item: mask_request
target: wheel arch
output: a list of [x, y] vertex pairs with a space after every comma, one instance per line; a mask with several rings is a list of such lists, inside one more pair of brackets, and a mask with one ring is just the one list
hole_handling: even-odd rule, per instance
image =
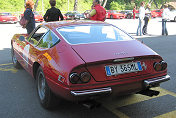
[[40, 66], [40, 64], [38, 62], [34, 62], [33, 67], [33, 76], [36, 80], [36, 77], [37, 71]]

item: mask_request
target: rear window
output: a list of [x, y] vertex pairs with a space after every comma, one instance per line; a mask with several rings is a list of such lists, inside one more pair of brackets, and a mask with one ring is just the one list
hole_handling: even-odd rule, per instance
[[57, 30], [64, 38], [68, 43], [73, 44], [77, 44], [94, 43], [109, 42], [118, 41], [122, 41], [133, 40], [132, 38], [125, 33], [119, 29], [111, 25], [93, 24], [91, 25], [80, 25], [68, 26], [60, 28], [57, 29]]

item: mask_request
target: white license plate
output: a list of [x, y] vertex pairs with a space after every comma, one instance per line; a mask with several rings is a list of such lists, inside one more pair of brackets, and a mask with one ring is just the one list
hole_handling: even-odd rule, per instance
[[131, 63], [119, 64], [115, 65], [111, 65], [105, 66], [106, 75], [109, 76], [121, 74], [134, 72], [141, 71], [142, 71], [141, 63], [139, 62], [133, 62]]

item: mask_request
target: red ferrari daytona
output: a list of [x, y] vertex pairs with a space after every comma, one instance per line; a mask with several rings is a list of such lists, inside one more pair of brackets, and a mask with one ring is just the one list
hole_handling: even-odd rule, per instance
[[126, 33], [114, 25], [105, 22], [91, 21], [83, 21], [64, 21], [44, 23], [35, 28], [35, 29], [30, 35], [24, 34], [18, 34], [14, 35], [11, 41], [11, 51], [13, 64], [17, 68], [23, 67], [27, 71], [36, 79], [37, 90], [40, 102], [43, 107], [49, 109], [55, 104], [55, 100], [60, 101], [59, 96], [65, 99], [73, 101], [85, 101], [95, 99], [101, 96], [109, 95], [116, 96], [120, 96], [126, 94], [133, 94], [138, 93], [149, 96], [158, 95], [159, 91], [150, 90], [150, 88], [159, 86], [163, 82], [167, 81], [171, 78], [167, 73], [167, 63], [162, 58], [162, 57], [141, 42], [134, 39]]

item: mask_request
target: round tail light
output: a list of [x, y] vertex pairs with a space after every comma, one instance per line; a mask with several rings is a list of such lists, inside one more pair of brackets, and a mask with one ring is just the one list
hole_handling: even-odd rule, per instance
[[167, 67], [167, 63], [164, 61], [159, 62], [161, 63], [162, 69], [163, 70], [165, 70]]
[[74, 84], [75, 84], [79, 81], [80, 77], [77, 73], [74, 73], [70, 74], [70, 82]]
[[161, 71], [162, 69], [162, 68], [161, 64], [156, 62], [155, 64], [154, 62], [154, 69], [157, 71]]
[[84, 72], [80, 74], [80, 76], [81, 82], [86, 83], [90, 81], [91, 77], [91, 76], [88, 72]]

